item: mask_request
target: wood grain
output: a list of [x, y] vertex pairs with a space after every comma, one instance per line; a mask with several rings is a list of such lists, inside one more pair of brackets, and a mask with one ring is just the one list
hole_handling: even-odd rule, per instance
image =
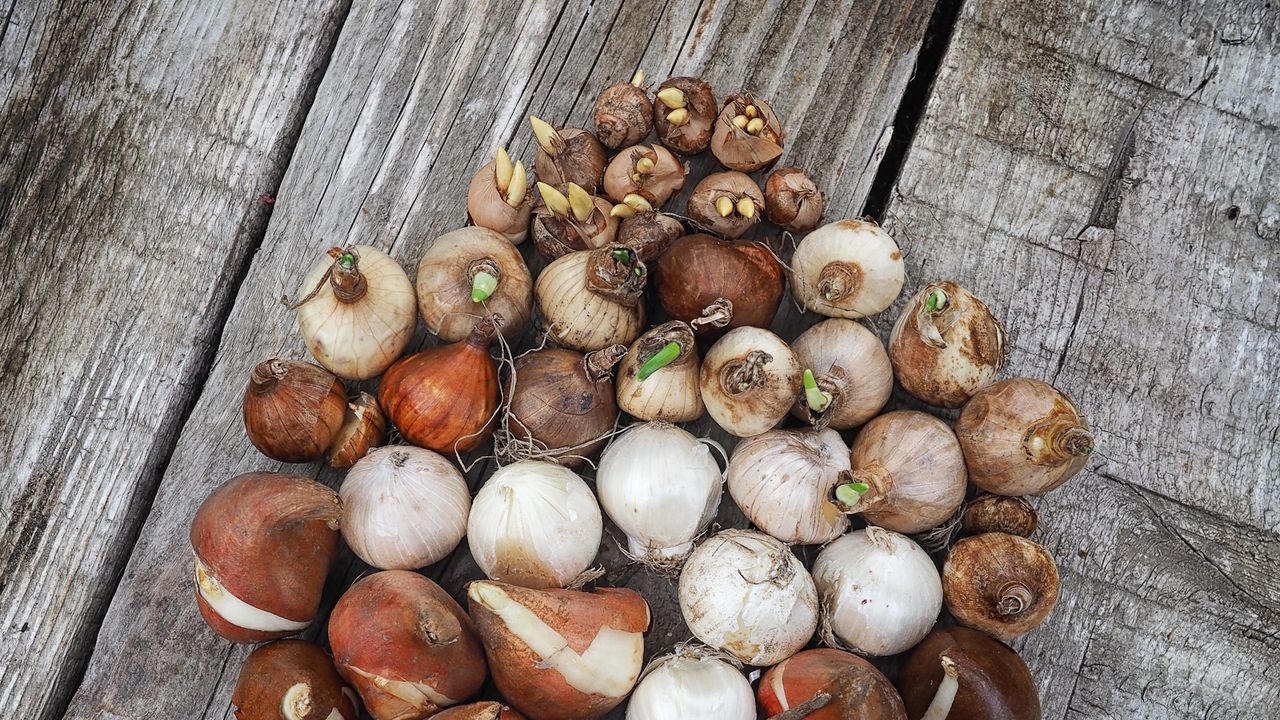
[[1009, 329], [1013, 348], [1007, 373], [1050, 380], [1076, 399], [1097, 429], [1098, 447], [1087, 474], [1039, 500], [1044, 540], [1064, 571], [1062, 601], [1048, 622], [1019, 644], [1040, 684], [1047, 718], [1152, 717], [1264, 718], [1280, 716], [1280, 582], [1277, 578], [1280, 405], [1276, 404], [1280, 274], [1280, 184], [1277, 8], [1262, 2], [1143, 3], [969, 2], [965, 6], [888, 212], [908, 260], [909, 291], [937, 279], [956, 279], [984, 298]]
[[272, 192], [283, 172], [341, 10], [341, 2], [112, 3], [15, 1], [0, 5], [0, 240], [9, 264], [0, 292], [5, 321], [0, 329], [0, 391], [12, 406], [0, 415], [0, 455], [6, 467], [0, 502], [0, 704], [6, 717], [59, 718], [87, 662], [87, 653], [181, 427], [210, 362], [225, 310], [236, 291], [246, 261], [265, 229], [271, 207], [257, 197]]
[[[494, 3], [362, 3], [352, 7], [281, 188], [275, 213], [228, 320], [210, 377], [182, 435], [98, 639], [89, 670], [67, 716], [72, 718], [229, 717], [229, 694], [246, 649], [221, 642], [206, 629], [192, 607], [186, 529], [195, 508], [212, 487], [238, 472], [279, 467], [258, 455], [244, 437], [239, 418], [239, 396], [250, 366], [272, 354], [303, 357], [293, 319], [277, 302], [316, 255], [331, 244], [357, 241], [382, 246], [412, 269], [432, 238], [463, 223], [465, 188], [472, 173], [503, 143], [528, 162], [533, 152], [526, 117], [531, 112], [557, 123], [583, 124], [599, 89], [644, 67], [651, 79], [684, 72], [701, 74], [722, 90], [745, 87], [772, 97], [796, 140], [783, 160], [811, 167], [833, 197], [833, 214], [862, 206], [933, 3], [725, 2], [651, 4], [634, 2]], [[327, 594], [330, 603], [365, 568], [348, 556], [334, 571]], [[432, 569], [433, 575], [460, 579], [468, 560], [461, 552], [455, 560]], [[648, 650], [666, 649], [684, 630], [673, 626], [654, 633]], [[655, 610], [671, 615], [671, 597], [655, 601]], [[474, 486], [488, 466], [482, 461], [469, 476]]]

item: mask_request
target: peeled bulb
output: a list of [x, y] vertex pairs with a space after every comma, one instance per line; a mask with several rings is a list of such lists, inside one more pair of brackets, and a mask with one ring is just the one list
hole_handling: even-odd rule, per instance
[[387, 421], [375, 398], [367, 392], [361, 392], [356, 398], [348, 403], [342, 426], [330, 446], [326, 454], [327, 463], [335, 469], [347, 469], [373, 449], [382, 445], [386, 439]]
[[999, 382], [980, 391], [965, 405], [956, 424], [956, 431], [973, 484], [986, 491], [1003, 495], [1039, 494], [1059, 487], [1082, 470], [1093, 450], [1094, 439], [1087, 422], [1067, 397], [1047, 383], [1027, 378], [1016, 378]]
[[352, 380], [365, 380], [381, 374], [402, 354], [412, 336], [416, 318], [416, 303], [413, 285], [397, 262], [382, 251], [370, 246], [358, 245], [346, 249], [334, 248], [317, 260], [304, 278], [299, 289], [300, 298], [295, 303], [300, 331], [309, 351], [321, 365], [340, 377]]
[[645, 633], [652, 619], [645, 598], [630, 589], [598, 588], [591, 592], [555, 589], [537, 590], [483, 580], [470, 583], [467, 589], [469, 607], [486, 650], [494, 683], [504, 699], [530, 718], [555, 718], [559, 720], [594, 720], [604, 716], [627, 696], [642, 670]]
[[496, 231], [477, 226], [468, 226], [437, 237], [419, 262], [417, 276], [417, 294], [419, 310], [428, 330], [446, 342], [456, 342], [466, 338], [481, 319], [500, 316], [499, 330], [506, 339], [518, 336], [530, 319], [532, 300], [532, 278], [518, 250]]
[[1004, 329], [981, 300], [953, 282], [945, 281], [927, 286], [913, 297], [902, 310], [890, 336], [889, 350], [899, 382], [908, 393], [932, 405], [951, 408], [960, 407], [975, 393], [993, 383], [1003, 363], [1006, 350]]
[[358, 720], [358, 712], [354, 693], [343, 682], [328, 655], [311, 643], [299, 640], [282, 640], [259, 647], [246, 658], [240, 672], [231, 700], [237, 720]]
[[760, 703], [769, 718], [782, 717], [810, 720], [908, 720], [902, 701], [888, 679], [874, 666], [861, 657], [840, 650], [822, 648], [802, 651], [768, 670], [761, 679], [758, 692]]
[[943, 421], [921, 412], [900, 410], [881, 415], [865, 425], [851, 447], [852, 478], [836, 490], [836, 500], [845, 512], [860, 512], [868, 522], [897, 532], [918, 533], [934, 527], [949, 519], [963, 503], [967, 485], [964, 460], [954, 433]]
[[818, 602], [813, 580], [804, 566], [782, 542], [761, 533], [745, 530], [727, 530], [716, 534], [698, 546], [685, 563], [679, 580], [679, 600], [682, 614], [691, 632], [703, 643], [731, 654], [743, 663], [760, 666], [772, 665], [794, 654], [807, 644], [817, 627]]
[[772, 428], [787, 414], [801, 390], [801, 369], [794, 354], [784, 341], [770, 331], [754, 327], [740, 327], [732, 330], [714, 344], [703, 361], [700, 378], [701, 395], [710, 415], [727, 432], [740, 437], [756, 435]]
[[813, 575], [825, 612], [824, 633], [829, 629], [828, 644], [841, 644], [865, 655], [882, 656], [897, 654], [910, 648], [926, 635], [935, 623], [942, 606], [943, 588], [934, 562], [919, 545], [901, 534], [873, 526], [843, 536], [825, 547], [814, 562]]
[[371, 566], [382, 569], [412, 569], [434, 564], [453, 551], [465, 534], [470, 505], [470, 494], [462, 474], [444, 457], [430, 450], [409, 446], [394, 446], [379, 449], [359, 460], [348, 472], [339, 492], [345, 511], [342, 535], [354, 553]]
[[335, 492], [309, 478], [275, 473], [249, 473], [236, 476], [214, 490], [201, 504], [192, 521], [189, 538], [194, 551], [197, 600], [201, 615], [214, 631], [232, 642], [255, 643], [296, 634], [308, 627], [318, 610], [325, 579], [338, 547], [338, 529], [342, 508]]
[[762, 530], [787, 543], [820, 544], [833, 540], [848, 530], [848, 519], [831, 501], [835, 486], [847, 481], [850, 468], [848, 448], [835, 430], [773, 430], [745, 439], [735, 447], [727, 474], [730, 493], [749, 520]]
[[876, 314], [888, 308], [899, 295], [905, 279], [902, 255], [894, 239], [874, 222], [862, 220], [842, 220], [821, 227], [806, 236], [798, 245], [791, 261], [791, 291], [801, 308], [827, 316], [857, 319]]
[[713, 718], [717, 720], [756, 720], [755, 700], [750, 683], [739, 668], [714, 654], [693, 649], [681, 649], [675, 653], [654, 659], [646, 669], [628, 704], [626, 720], [685, 720], [691, 718]]
[[1050, 614], [1058, 598], [1059, 580], [1056, 564], [1051, 554], [1039, 544], [1022, 537], [1004, 533], [992, 532], [961, 539], [952, 547], [943, 570], [943, 585], [948, 611], [962, 624], [982, 631], [1007, 642], [1037, 627]]
[[628, 345], [644, 331], [645, 317], [643, 294], [648, 272], [634, 252], [621, 246], [612, 246], [592, 251], [573, 252], [554, 261], [539, 274], [534, 288], [539, 310], [550, 339], [562, 346], [582, 352], [597, 350], [616, 344]]
[[524, 460], [501, 468], [493, 474], [476, 495], [469, 518], [467, 536], [470, 551], [480, 569], [491, 579], [532, 588], [563, 587], [589, 567], [596, 557], [602, 536], [602, 516], [594, 495], [586, 483], [571, 470], [551, 462]]
[[666, 423], [658, 422], [634, 426], [613, 440], [603, 453], [596, 475], [596, 489], [603, 509], [627, 536], [630, 554], [644, 562], [661, 562], [687, 555], [692, 548], [693, 541], [715, 517], [722, 492], [723, 476], [710, 450], [712, 442], [696, 438], [681, 428]]
[[883, 344], [875, 334], [855, 321], [839, 318], [832, 318], [819, 323], [800, 334], [791, 345], [799, 363], [812, 374], [812, 383], [805, 379], [805, 390], [792, 408], [792, 415], [817, 426], [843, 430], [862, 425], [877, 415], [888, 401], [893, 385], [892, 367]]
[[243, 396], [243, 418], [246, 434], [258, 450], [272, 459], [293, 463], [307, 462], [321, 457], [337, 437], [342, 426], [346, 404], [345, 389], [341, 381], [323, 368], [309, 363], [272, 358], [255, 366]]
[[486, 667], [483, 649], [469, 617], [451, 596], [432, 581], [414, 572], [396, 570], [374, 573], [359, 580], [345, 592], [334, 607], [328, 623], [328, 637], [339, 673], [356, 688], [374, 720], [424, 719], [477, 693], [485, 681]]

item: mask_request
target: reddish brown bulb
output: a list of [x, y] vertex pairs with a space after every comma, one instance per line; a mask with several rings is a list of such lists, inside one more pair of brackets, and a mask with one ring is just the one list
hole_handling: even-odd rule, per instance
[[720, 163], [727, 168], [746, 173], [770, 167], [782, 156], [784, 134], [781, 124], [772, 107], [768, 102], [750, 95], [734, 95], [727, 98], [715, 124], [711, 144], [712, 153]]
[[260, 647], [250, 654], [242, 666], [231, 700], [236, 720], [357, 720], [358, 714], [352, 690], [345, 686], [328, 655], [311, 643], [299, 640], [281, 640]]
[[675, 319], [688, 323], [702, 316], [704, 310], [721, 299], [728, 300], [733, 317], [727, 326], [702, 325], [697, 329], [700, 337], [717, 338], [729, 329], [743, 326], [768, 327], [779, 306], [784, 288], [783, 269], [767, 246], [753, 242], [730, 242], [704, 234], [695, 234], [679, 238], [659, 260], [657, 270], [658, 297], [664, 309]]
[[1042, 713], [1036, 686], [1027, 666], [1012, 648], [982, 633], [963, 627], [954, 626], [933, 630], [909, 655], [901, 671], [898, 683], [910, 720], [921, 720], [937, 695], [944, 678], [944, 658], [949, 662], [958, 687], [947, 708], [946, 720], [1040, 720]]
[[337, 377], [320, 367], [310, 363], [273, 358], [258, 364], [253, 370], [243, 398], [243, 420], [248, 437], [263, 454], [280, 461], [296, 463], [312, 461], [323, 456], [342, 426], [346, 405], [346, 396], [343, 384]]
[[669, 148], [682, 155], [694, 155], [706, 149], [711, 142], [713, 125], [717, 112], [716, 100], [711, 86], [703, 80], [692, 77], [678, 77], [668, 79], [659, 86], [653, 106], [655, 131], [660, 141]]

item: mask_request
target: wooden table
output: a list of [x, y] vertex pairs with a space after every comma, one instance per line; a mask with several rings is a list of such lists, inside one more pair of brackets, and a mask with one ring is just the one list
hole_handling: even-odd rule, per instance
[[[1280, 8], [1269, 2], [1046, 0], [783, 2], [771, 0], [508, 2], [393, 3], [298, 0], [72, 2], [13, 0], [0, 6], [0, 239], [8, 267], [0, 284], [0, 394], [10, 405], [0, 416], [0, 519], [0, 716], [18, 718], [223, 718], [245, 647], [223, 643], [201, 624], [192, 599], [187, 523], [206, 492], [237, 472], [280, 467], [257, 454], [242, 433], [238, 400], [250, 366], [271, 355], [304, 357], [293, 319], [278, 303], [324, 246], [357, 241], [384, 247], [411, 269], [433, 237], [462, 223], [466, 180], [499, 144], [530, 160], [529, 113], [569, 126], [587, 123], [597, 90], [643, 67], [651, 78], [699, 73], [723, 92], [744, 87], [774, 100], [789, 134], [786, 162], [806, 167], [831, 195], [828, 217], [880, 216], [907, 254], [909, 288], [952, 277], [978, 293], [1005, 322], [1014, 344], [1007, 374], [1046, 378], [1074, 396], [1096, 426], [1100, 448], [1081, 477], [1036, 502], [1044, 526], [1037, 537], [1058, 557], [1063, 597], [1047, 623], [1016, 644], [1037, 676], [1047, 718], [1280, 718], [1280, 452], [1280, 95]], [[644, 590], [663, 619], [648, 638], [651, 654], [685, 638], [670, 583], [623, 564], [605, 540], [611, 580]], [[428, 572], [454, 591], [476, 572], [464, 549]], [[364, 567], [346, 555], [330, 579], [329, 604]], [[774, 325], [788, 338], [809, 322], [788, 307]], [[335, 485], [341, 477], [313, 466], [291, 467]], [[885, 332], [901, 303], [874, 321]], [[727, 499], [723, 523], [742, 522]]]

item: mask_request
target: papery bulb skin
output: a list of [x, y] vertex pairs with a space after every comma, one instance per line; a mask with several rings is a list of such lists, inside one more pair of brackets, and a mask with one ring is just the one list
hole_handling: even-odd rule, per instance
[[308, 627], [317, 612], [326, 575], [337, 551], [341, 506], [336, 492], [308, 478], [276, 473], [250, 473], [239, 475], [216, 488], [203, 502], [192, 520], [190, 539], [195, 555], [196, 595], [200, 613], [215, 632], [233, 642], [254, 643], [293, 635]]
[[677, 649], [675, 654], [657, 658], [647, 667], [629, 701], [627, 709], [627, 720], [671, 720], [681, 718], [714, 718], [718, 720], [756, 720], [755, 700], [750, 683], [740, 669], [712, 653]]
[[491, 436], [496, 420], [499, 398], [499, 381], [496, 365], [488, 352], [495, 326], [491, 321], [479, 323], [466, 340], [425, 350], [403, 358], [389, 369], [380, 382], [378, 393], [379, 403], [405, 439], [416, 445], [442, 453], [466, 452], [476, 448]]
[[727, 239], [739, 238], [764, 218], [766, 209], [764, 194], [754, 180], [744, 173], [731, 171], [709, 174], [696, 185], [687, 202], [687, 211], [691, 224]]
[[958, 622], [1008, 642], [1039, 626], [1051, 612], [1057, 601], [1059, 590], [1059, 577], [1054, 557], [1042, 546], [1021, 536], [992, 532], [960, 539], [951, 549], [943, 570], [943, 585], [947, 608]]
[[899, 295], [905, 280], [905, 272], [901, 252], [893, 238], [873, 221], [845, 219], [825, 225], [803, 237], [792, 257], [790, 278], [792, 295], [802, 308], [827, 316], [857, 319], [874, 315], [888, 308]]
[[982, 494], [967, 503], [962, 518], [962, 530], [967, 534], [980, 534], [988, 532], [1002, 532], [1029, 538], [1034, 532], [1038, 523], [1037, 514], [1028, 501], [1023, 498], [989, 494]]
[[749, 95], [732, 95], [725, 99], [723, 107], [715, 124], [710, 147], [716, 160], [729, 169], [746, 173], [772, 167], [782, 155], [784, 138], [782, 124], [768, 101]]
[[844, 646], [859, 653], [874, 656], [894, 655], [909, 649], [927, 634], [936, 621], [943, 602], [942, 584], [933, 561], [922, 548], [906, 536], [873, 526], [843, 536], [823, 548], [814, 563], [813, 578], [822, 601], [824, 637], [827, 644]]
[[292, 463], [308, 462], [322, 457], [342, 427], [346, 402], [345, 388], [339, 379], [321, 367], [310, 363], [273, 358], [255, 365], [243, 397], [243, 417], [246, 433], [257, 449], [272, 459]]
[[637, 681], [643, 663], [644, 635], [652, 619], [644, 597], [628, 589], [598, 588], [590, 592], [554, 589], [537, 590], [484, 580], [471, 583], [467, 590], [470, 611], [484, 645], [495, 685], [506, 701], [530, 718], [557, 718], [563, 720], [596, 720], [621, 703]]
[[705, 234], [694, 234], [679, 238], [659, 260], [656, 272], [657, 296], [663, 307], [673, 318], [687, 323], [701, 316], [706, 307], [722, 297], [731, 304], [734, 315], [726, 327], [702, 326], [697, 331], [700, 337], [714, 340], [730, 329], [746, 326], [767, 328], [778, 310], [784, 290], [784, 270], [767, 246], [752, 242], [727, 242]]
[[655, 134], [665, 146], [682, 155], [696, 155], [706, 149], [711, 142], [713, 127], [718, 113], [715, 95], [710, 85], [701, 79], [692, 77], [672, 77], [659, 85], [653, 105]]
[[628, 196], [638, 195], [654, 208], [662, 206], [684, 187], [688, 167], [675, 155], [661, 145], [634, 145], [620, 151], [609, 164], [605, 172], [603, 183], [605, 193], [616, 203], [626, 203]]
[[898, 684], [910, 720], [922, 720], [935, 696], [944, 676], [941, 659], [947, 658], [956, 668], [959, 687], [950, 705], [946, 720], [1041, 720], [1042, 712], [1035, 682], [1025, 663], [1011, 647], [980, 632], [960, 626], [935, 629], [908, 655], [900, 673]]
[[470, 494], [463, 475], [444, 457], [430, 450], [409, 446], [393, 446], [379, 449], [358, 461], [347, 474], [340, 489], [345, 515], [342, 531], [343, 537], [356, 555], [374, 568], [407, 570], [435, 564], [452, 552], [465, 534], [470, 507]]
[[[505, 240], [514, 245], [520, 244], [527, 238], [531, 215], [535, 202], [535, 196], [526, 182], [517, 188], [511, 186], [512, 180], [508, 180], [508, 187], [501, 187], [498, 180], [495, 161], [491, 161], [480, 168], [472, 178], [468, 189], [467, 202], [468, 219], [476, 226], [492, 230], [500, 234]], [[512, 197], [519, 197], [514, 203], [510, 202]]]
[[[694, 331], [686, 322], [671, 321], [651, 329], [634, 342], [619, 364], [617, 372], [617, 401], [622, 410], [642, 421], [689, 422], [701, 417], [705, 409], [699, 386], [700, 359], [698, 355]], [[640, 379], [642, 369], [660, 360], [660, 353], [672, 351], [668, 348], [674, 343], [677, 357]]]
[[351, 380], [365, 380], [378, 376], [400, 357], [412, 337], [416, 319], [416, 300], [413, 286], [405, 272], [395, 260], [377, 248], [363, 244], [343, 249], [334, 248], [315, 262], [301, 283], [295, 303], [299, 328], [308, 349], [317, 362], [339, 377]]
[[692, 550], [693, 540], [714, 520], [722, 493], [723, 476], [711, 450], [712, 442], [696, 438], [681, 428], [662, 422], [637, 424], [614, 439], [603, 453], [596, 474], [596, 489], [602, 508], [628, 537], [628, 553], [643, 562], [662, 565], [677, 562]]
[[891, 395], [893, 383], [892, 366], [884, 346], [875, 334], [857, 322], [841, 318], [833, 318], [819, 323], [800, 334], [791, 345], [801, 366], [812, 371], [818, 389], [829, 396], [829, 406], [817, 411], [807, 403], [804, 396], [799, 397], [791, 410], [794, 416], [815, 426], [843, 430], [863, 425], [880, 413]]
[[259, 647], [247, 657], [241, 669], [231, 699], [236, 720], [359, 720], [354, 692], [344, 684], [328, 655], [315, 645], [301, 640], [280, 640]]
[[594, 121], [600, 142], [608, 148], [616, 149], [641, 142], [649, 133], [652, 128], [653, 105], [643, 88], [630, 82], [612, 84], [603, 90], [598, 97], [594, 109]]
[[642, 261], [648, 264], [656, 262], [676, 240], [685, 235], [684, 227], [679, 219], [671, 215], [650, 210], [622, 220], [618, 229], [616, 239], [617, 243], [636, 251]]
[[774, 664], [799, 651], [812, 637], [818, 622], [818, 599], [813, 580], [804, 566], [781, 542], [762, 533], [745, 530], [726, 530], [713, 535], [698, 546], [686, 561], [680, 575], [679, 598], [682, 615], [695, 637], [709, 646], [729, 653], [745, 664], [763, 666]]
[[733, 330], [717, 341], [707, 353], [700, 371], [700, 390], [708, 412], [721, 428], [738, 437], [749, 437], [769, 430], [787, 415], [801, 388], [802, 372], [793, 352], [782, 340], [768, 330], [752, 327], [741, 327]]
[[743, 512], [753, 524], [784, 543], [824, 544], [842, 535], [849, 527], [847, 515], [839, 511], [831, 500], [835, 486], [846, 481], [850, 468], [848, 448], [835, 430], [773, 430], [745, 439], [735, 447], [727, 473], [729, 491]]
[[326, 452], [326, 460], [330, 467], [337, 469], [348, 469], [372, 450], [384, 444], [386, 440], [387, 421], [373, 395], [361, 391], [356, 397], [348, 403], [342, 426]]
[[597, 138], [589, 131], [579, 128], [559, 128], [550, 141], [556, 153], [550, 154], [545, 147], [540, 147], [535, 157], [534, 170], [537, 178], [564, 193], [569, 183], [575, 183], [593, 195], [601, 188], [606, 156], [605, 149]]
[[630, 249], [615, 245], [596, 250], [570, 253], [552, 262], [539, 275], [535, 284], [535, 295], [543, 323], [550, 339], [558, 345], [585, 353], [617, 344], [629, 345], [645, 330], [645, 314], [643, 292], [647, 279], [647, 268]]
[[978, 392], [965, 406], [956, 424], [956, 431], [974, 485], [988, 492], [1010, 496], [1040, 494], [1060, 487], [1083, 469], [1094, 446], [1094, 439], [1088, 423], [1065, 395], [1047, 383], [1027, 378], [1015, 378], [998, 382]]
[[[519, 335], [528, 323], [532, 310], [532, 278], [518, 250], [498, 232], [484, 227], [468, 226], [437, 237], [420, 260], [417, 273], [417, 294], [419, 311], [429, 331], [445, 342], [456, 342], [466, 339], [481, 320], [499, 317], [498, 330], [508, 340]], [[488, 278], [478, 278], [482, 273], [492, 279], [492, 290], [482, 285]], [[474, 299], [479, 295], [486, 295], [482, 300]]]
[[613, 205], [608, 199], [601, 197], [591, 197], [591, 210], [584, 221], [572, 215], [558, 215], [545, 205], [540, 205], [535, 211], [531, 231], [535, 248], [544, 256], [551, 259], [557, 259], [573, 252], [599, 249], [615, 243], [620, 219], [612, 214]]
[[443, 708], [459, 704], [481, 690], [487, 673], [481, 642], [467, 614], [443, 589], [427, 578], [409, 571], [391, 570], [368, 575], [351, 586], [336, 603], [328, 623], [328, 634], [338, 672], [357, 689], [369, 713], [377, 720], [417, 720], [433, 716]]
[[792, 233], [807, 233], [818, 227], [825, 209], [826, 199], [815, 183], [801, 169], [794, 167], [783, 167], [773, 171], [766, 182], [764, 192], [769, 219], [777, 225]]
[[522, 355], [514, 361], [514, 381], [508, 380], [506, 389], [509, 405], [503, 421], [504, 427], [512, 436], [529, 445], [507, 453], [514, 459], [533, 457], [553, 459], [569, 468], [579, 467], [604, 445], [618, 418], [618, 413], [611, 373], [613, 367], [627, 350], [618, 344], [587, 355], [563, 348], [547, 348]]
[[594, 562], [603, 533], [602, 515], [594, 495], [584, 481], [568, 468], [547, 461], [525, 460], [501, 467], [487, 480], [475, 497], [468, 523], [467, 539], [470, 551], [480, 569], [491, 579], [533, 588], [561, 587], [570, 583]]
[[845, 512], [859, 512], [870, 523], [901, 533], [918, 533], [934, 527], [949, 519], [963, 503], [966, 489], [966, 472], [959, 444], [950, 427], [936, 417], [916, 411], [900, 410], [881, 415], [865, 425], [851, 445], [852, 481], [864, 483], [869, 488], [853, 505], [843, 508]]
[[888, 347], [898, 381], [909, 394], [931, 405], [950, 408], [960, 408], [975, 393], [993, 383], [1004, 362], [1006, 351], [1005, 330], [982, 301], [954, 282], [942, 281], [925, 287], [906, 304], [893, 328]]
[[524, 716], [512, 708], [501, 703], [492, 701], [483, 701], [451, 708], [431, 717], [435, 720], [526, 720]]
[[[798, 709], [809, 703], [813, 710], [802, 716], [807, 720], [908, 720], [902, 700], [888, 679], [873, 665], [854, 654], [838, 650], [822, 648], [803, 651], [769, 669], [761, 678], [757, 697], [766, 715], [772, 717], [789, 710]], [[831, 698], [823, 704], [818, 696], [823, 692]]]

